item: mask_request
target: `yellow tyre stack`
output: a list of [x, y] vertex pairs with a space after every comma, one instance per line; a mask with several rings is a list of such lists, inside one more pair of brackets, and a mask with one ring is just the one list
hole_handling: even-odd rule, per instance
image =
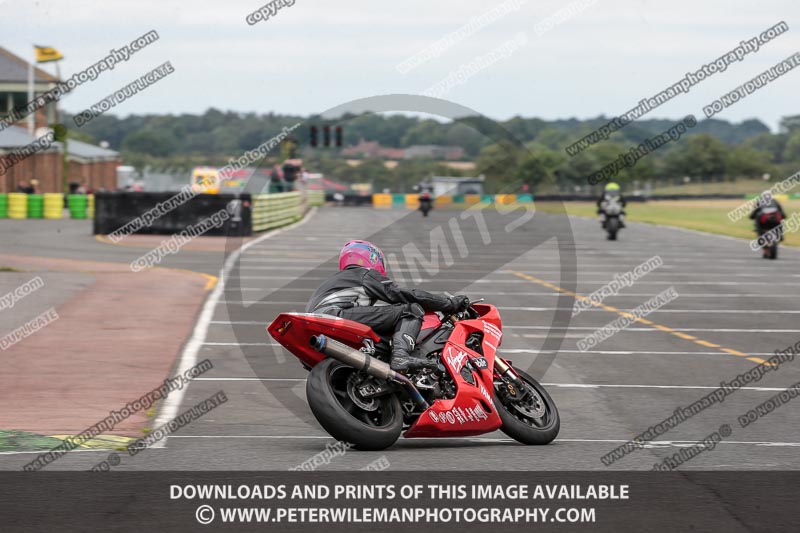
[[27, 218], [27, 209], [28, 201], [27, 194], [23, 193], [8, 193], [8, 217], [12, 219], [23, 219]]
[[44, 193], [44, 219], [60, 219], [63, 217], [64, 203], [63, 193]]

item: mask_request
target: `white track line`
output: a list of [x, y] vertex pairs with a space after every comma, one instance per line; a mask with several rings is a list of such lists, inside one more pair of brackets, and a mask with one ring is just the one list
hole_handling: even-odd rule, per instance
[[[690, 298], [701, 298], [705, 299], [712, 298], [797, 298], [796, 294], [769, 294], [761, 293], [755, 294], [751, 293], [745, 294], [724, 294], [702, 293], [694, 293], [690, 294], [680, 294], [681, 299]], [[479, 296], [483, 297], [492, 296], [535, 296], [542, 297], [546, 296], [559, 297], [558, 293], [552, 291], [546, 292], [487, 292], [481, 291]], [[251, 300], [235, 301], [219, 301], [220, 304], [227, 303], [248, 305], [271, 304], [276, 303], [299, 304], [306, 304], [306, 301], [273, 302], [258, 300]], [[652, 297], [652, 293], [622, 293], [607, 297], [604, 301], [614, 298], [631, 297], [631, 298]], [[260, 290], [258, 291], [270, 290], [263, 287], [244, 287], [231, 290]], [[295, 288], [292, 290], [306, 291], [311, 293], [312, 289]]]
[[[177, 439], [265, 439], [288, 440], [333, 440], [334, 437], [305, 435], [301, 436], [281, 435], [171, 435], [170, 438]], [[512, 439], [500, 438], [459, 437], [431, 438], [416, 438], [404, 439], [400, 442], [406, 442], [426, 440], [435, 441], [456, 441], [463, 442], [467, 441], [482, 442], [517, 442]], [[800, 447], [800, 442], [741, 441], [730, 441], [722, 440], [717, 444], [742, 445]], [[563, 438], [553, 442], [592, 443], [626, 443], [630, 440], [620, 439], [595, 439]], [[674, 446], [679, 447], [695, 445], [703, 441], [649, 441], [650, 445]]]
[[[548, 383], [542, 382], [542, 386], [564, 388], [588, 389], [607, 388], [640, 389], [685, 389], [714, 390], [720, 388], [717, 386], [664, 385], [615, 384], [595, 384], [573, 383]], [[305, 382], [307, 378], [269, 378], [247, 377], [213, 377], [211, 378], [195, 378], [195, 381], [228, 381], [235, 382], [239, 381], [246, 382], [256, 381], [285, 382]], [[737, 390], [742, 390], [760, 392], [778, 392], [786, 390], [786, 388], [774, 387], [741, 387]]]
[[[206, 300], [196, 323], [191, 337], [183, 349], [175, 375], [181, 375], [196, 364], [198, 354], [207, 336], [209, 325], [214, 314], [216, 305], [223, 293], [225, 283], [233, 267], [243, 251], [265, 240], [289, 230], [302, 226], [316, 214], [317, 209], [313, 207], [302, 220], [289, 226], [268, 233], [254, 240], [247, 242], [229, 256], [221, 269], [218, 282]], [[188, 384], [167, 396], [154, 423], [154, 427], [159, 427], [174, 419], [177, 415]], [[155, 448], [163, 447], [168, 437], [151, 446]]]
[[[672, 328], [676, 331], [685, 332], [732, 332], [755, 333], [799, 333], [800, 329], [759, 329], [737, 328]], [[504, 325], [502, 329], [523, 329], [546, 330], [597, 330], [599, 326], [571, 326], [567, 327], [563, 326], [539, 326], [517, 325]], [[657, 331], [650, 328], [637, 328], [629, 327], [623, 331], [635, 331], [639, 332], [652, 331]]]
[[[669, 309], [661, 308], [653, 311], [652, 313], [697, 313], [714, 314], [718, 313], [737, 314], [745, 313], [748, 314], [752, 313], [765, 314], [800, 314], [800, 310], [777, 310], [771, 309], [767, 310], [735, 309]], [[547, 312], [559, 310], [572, 309], [572, 307], [564, 307], [560, 308], [556, 307], [496, 307], [501, 311], [512, 311]], [[588, 312], [608, 312], [606, 309], [589, 308], [581, 311], [581, 313]]]
[[[737, 328], [733, 329], [717, 328], [672, 328], [676, 331], [683, 332], [730, 332], [753, 333], [796, 333], [800, 331], [795, 329], [757, 329]], [[579, 330], [596, 330], [603, 326], [572, 326], [568, 327], [558, 326], [512, 326], [504, 325], [504, 329], [529, 329], [558, 331]], [[215, 325], [266, 325], [266, 321], [235, 321], [213, 320], [208, 323]], [[659, 332], [651, 328], [633, 328], [629, 327], [622, 332]]]

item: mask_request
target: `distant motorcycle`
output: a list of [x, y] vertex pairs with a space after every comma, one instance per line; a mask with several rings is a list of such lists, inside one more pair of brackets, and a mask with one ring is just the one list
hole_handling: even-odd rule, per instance
[[618, 206], [610, 206], [606, 207], [605, 211], [602, 215], [602, 224], [607, 233], [608, 240], [616, 240], [618, 231], [622, 228], [621, 219], [621, 207], [617, 205]]
[[433, 202], [430, 193], [424, 192], [419, 195], [419, 209], [423, 214], [424, 217], [427, 217], [429, 212], [433, 209]]
[[762, 249], [762, 257], [771, 260], [777, 259], [779, 241], [783, 240], [782, 227], [783, 218], [779, 209], [772, 207], [764, 207], [758, 217], [757, 224], [757, 232], [759, 236], [759, 240], [763, 242]]

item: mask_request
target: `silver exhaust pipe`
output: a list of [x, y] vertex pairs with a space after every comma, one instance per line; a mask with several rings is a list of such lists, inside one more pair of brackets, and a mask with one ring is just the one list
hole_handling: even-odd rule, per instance
[[314, 349], [347, 365], [377, 378], [396, 382], [401, 384], [406, 390], [414, 403], [424, 410], [430, 406], [410, 380], [402, 374], [392, 370], [388, 364], [363, 352], [323, 335], [311, 336], [310, 343]]

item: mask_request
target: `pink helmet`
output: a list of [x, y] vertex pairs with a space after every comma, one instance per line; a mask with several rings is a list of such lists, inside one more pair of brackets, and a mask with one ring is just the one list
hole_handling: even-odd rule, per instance
[[344, 270], [347, 266], [356, 265], [377, 270], [382, 276], [386, 276], [386, 270], [384, 256], [382, 251], [367, 241], [354, 240], [346, 243], [343, 247], [340, 254], [339, 263], [340, 270]]

